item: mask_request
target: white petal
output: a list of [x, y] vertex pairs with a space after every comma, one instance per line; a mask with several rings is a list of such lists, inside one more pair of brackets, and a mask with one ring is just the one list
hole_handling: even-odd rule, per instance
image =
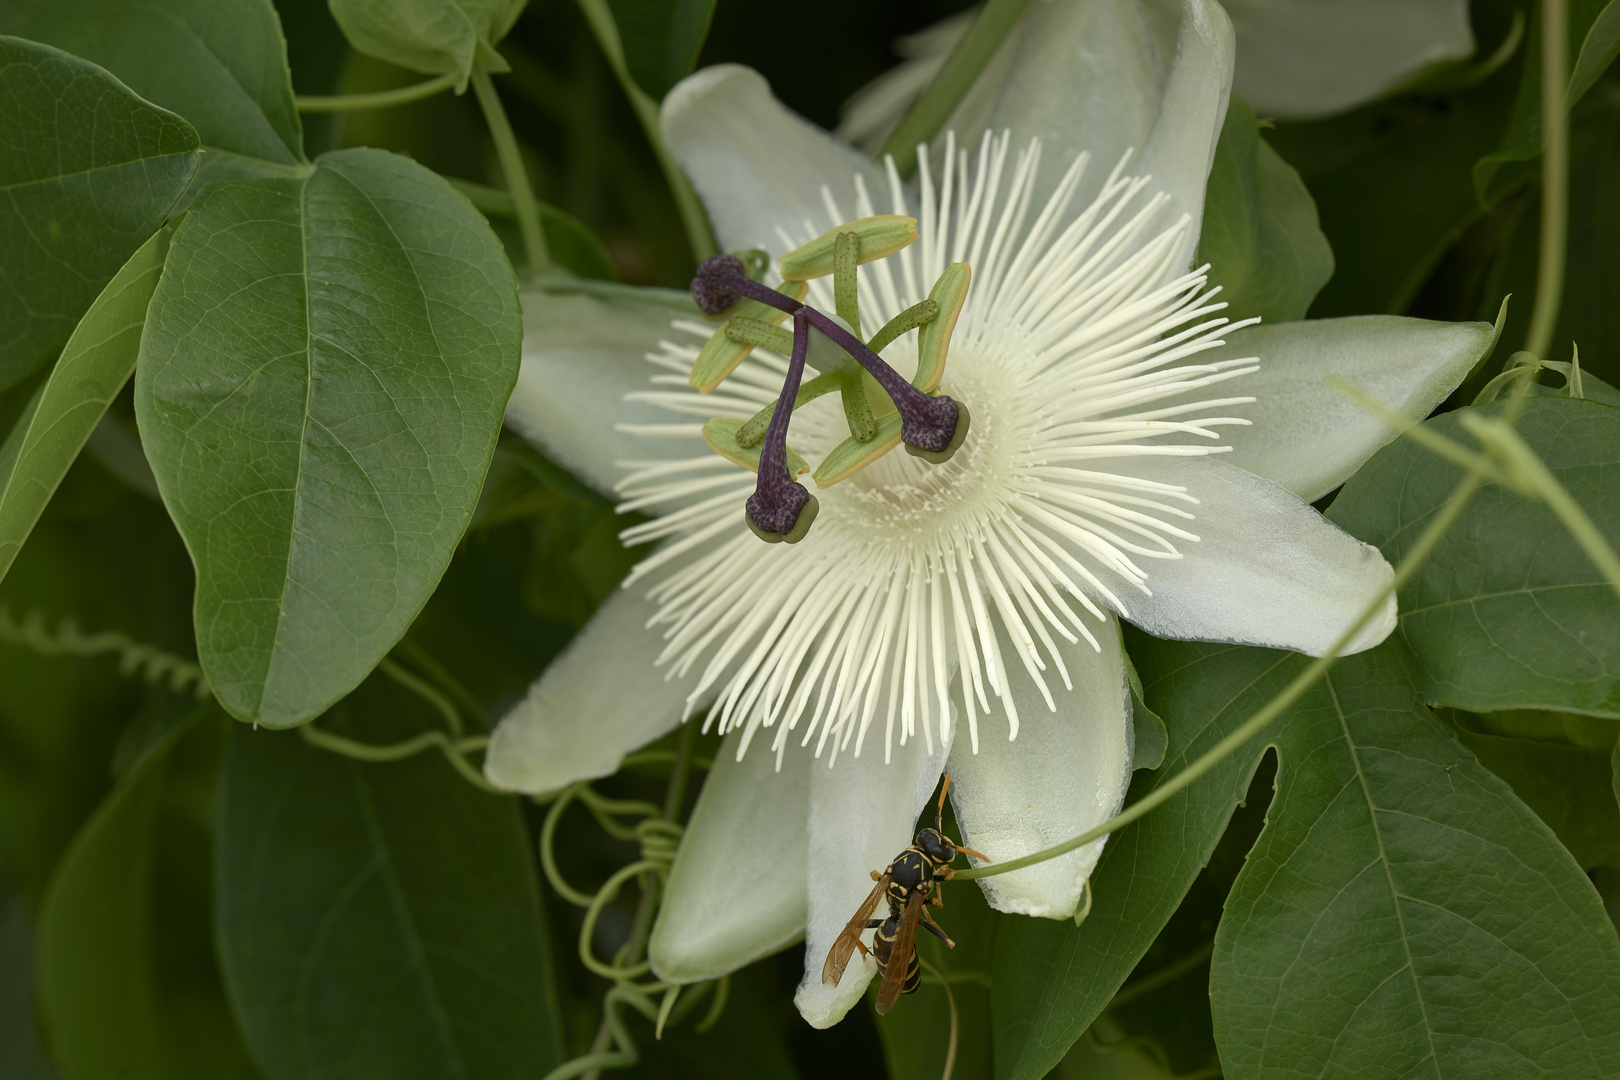
[[1293, 0], [1225, 0], [1239, 42], [1235, 88], [1259, 114], [1295, 119], [1320, 116], [1347, 109], [1384, 93], [1431, 64], [1470, 56], [1475, 49], [1465, 0]]
[[525, 698], [501, 719], [492, 735], [483, 770], [490, 782], [505, 789], [540, 795], [577, 781], [614, 774], [625, 755], [665, 734], [678, 724], [690, 680], [664, 680], [665, 671], [652, 665], [663, 641], [644, 625], [658, 609], [638, 593], [620, 590], [606, 600], [570, 644], [531, 685]]
[[[856, 952], [837, 986], [824, 986], [820, 974], [831, 944], [874, 886], [869, 871], [880, 871], [914, 839], [916, 818], [938, 783], [949, 748], [936, 739], [930, 755], [923, 739], [914, 737], [905, 746], [894, 746], [891, 762], [886, 764], [880, 748], [870, 741], [859, 758], [844, 751], [831, 769], [825, 755], [811, 764], [808, 877], [808, 916], [806, 928], [806, 973], [794, 1001], [805, 1020], [817, 1029], [833, 1026], [858, 1002], [876, 969], [875, 961]], [[787, 754], [806, 753], [795, 746], [789, 746]]]
[[1326, 377], [1334, 374], [1356, 385], [1384, 405], [1415, 421], [1425, 418], [1462, 380], [1490, 346], [1492, 327], [1485, 323], [1449, 323], [1391, 316], [1360, 316], [1247, 327], [1226, 335], [1226, 346], [1200, 355], [1199, 362], [1259, 356], [1260, 369], [1234, 382], [1233, 388], [1258, 400], [1233, 411], [1253, 421], [1253, 426], [1223, 429], [1234, 453], [1222, 459], [1281, 485], [1307, 501], [1314, 501], [1344, 482], [1375, 452], [1396, 437], [1393, 429], [1328, 385]]
[[625, 473], [614, 461], [629, 456], [646, 456], [645, 447], [627, 444], [625, 436], [614, 428], [617, 423], [668, 423], [669, 413], [651, 404], [624, 401], [626, 392], [647, 390], [651, 367], [644, 356], [662, 340], [677, 337], [670, 324], [680, 313], [664, 304], [525, 291], [522, 295], [525, 329], [521, 371], [506, 411], [506, 424], [543, 452], [606, 494]]
[[870, 193], [888, 191], [882, 172], [868, 157], [793, 113], [774, 98], [765, 79], [750, 68], [729, 64], [707, 68], [678, 83], [664, 99], [660, 120], [667, 144], [703, 199], [722, 250], [761, 247], [779, 256], [787, 249], [777, 236], [778, 227], [800, 236], [806, 220], [814, 222], [817, 234], [830, 226], [821, 187], [826, 185], [846, 219], [857, 217], [854, 176], [862, 173]]
[[[949, 763], [952, 799], [965, 844], [999, 861], [1022, 857], [1077, 836], [1119, 812], [1130, 780], [1132, 731], [1129, 685], [1125, 675], [1117, 624], [1096, 630], [1101, 653], [1085, 642], [1057, 645], [1075, 688], [1067, 690], [1048, 672], [1057, 711], [1051, 713], [1031, 680], [1014, 676], [1012, 692], [1021, 718], [1016, 739], [993, 736], [982, 740], [975, 755], [965, 739], [957, 743]], [[1075, 851], [1024, 870], [980, 879], [990, 905], [1000, 911], [1052, 918], [1072, 917], [1077, 910], [1085, 882], [1103, 851], [1104, 838]]]
[[649, 944], [649, 955], [655, 972], [666, 982], [685, 983], [718, 977], [779, 950], [800, 935], [805, 928], [810, 770], [817, 765], [808, 753], [787, 753], [780, 773], [769, 747], [758, 741], [740, 763], [735, 756], [742, 734], [740, 728], [726, 737], [687, 825]]
[[972, 135], [987, 125], [996, 131], [1009, 127], [1018, 143], [1038, 135], [1045, 146], [1042, 172], [1035, 187], [1033, 205], [1040, 207], [1078, 152], [1089, 151], [1093, 162], [1070, 211], [1082, 210], [1127, 149], [1138, 153], [1129, 172], [1153, 174], [1153, 188], [1173, 197], [1162, 219], [1167, 225], [1185, 212], [1194, 223], [1179, 269], [1196, 249], [1197, 223], [1201, 221], [1204, 191], [1231, 84], [1234, 43], [1231, 25], [1214, 0], [1184, 0], [1178, 13], [1171, 5], [1143, 5], [1137, 0], [1099, 0], [1089, 3], [1041, 0], [1032, 6], [1022, 29], [1003, 48], [1003, 53], [951, 119], [959, 135]]
[[[1322, 654], [1390, 581], [1394, 571], [1377, 550], [1351, 537], [1285, 489], [1235, 466], [1207, 458], [1146, 458], [1127, 463], [1133, 476], [1184, 486], [1200, 501], [1189, 527], [1201, 540], [1177, 542], [1185, 558], [1144, 560], [1151, 597], [1132, 591], [1120, 592], [1131, 622], [1160, 637], [1238, 643], [1290, 649], [1313, 655]], [[1380, 643], [1396, 625], [1396, 607], [1393, 595], [1343, 652], [1358, 652]]]

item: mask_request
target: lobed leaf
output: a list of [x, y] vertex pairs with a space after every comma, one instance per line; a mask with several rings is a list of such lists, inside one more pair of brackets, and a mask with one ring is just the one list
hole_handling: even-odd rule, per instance
[[[1426, 700], [1482, 713], [1519, 708], [1563, 710], [1620, 717], [1620, 628], [1613, 591], [1548, 507], [1487, 484], [1400, 595], [1401, 631], [1423, 665]], [[1613, 544], [1620, 543], [1620, 410], [1590, 401], [1543, 397], [1529, 401], [1516, 429]], [[1381, 449], [1343, 488], [1328, 516], [1359, 539], [1378, 546], [1391, 562], [1398, 561], [1461, 478], [1461, 470], [1405, 439]], [[1467, 409], [1428, 420], [1427, 429], [1468, 446], [1473, 444], [1458, 422]], [[1484, 416], [1500, 412], [1500, 403], [1479, 407]]]
[[[551, 974], [548, 940], [529, 840], [517, 800], [474, 789], [433, 750], [398, 762], [366, 765], [313, 746], [292, 733], [258, 732], [237, 725], [226, 757], [218, 806], [216, 926], [225, 976], [249, 1046], [268, 1080], [346, 1076], [512, 1078], [541, 1076], [567, 1056]], [[384, 744], [410, 737], [422, 729], [399, 696], [368, 686], [353, 697], [358, 738]]]
[[83, 314], [119, 269], [163, 222], [192, 179], [199, 161], [197, 133], [181, 118], [138, 97], [104, 69], [46, 45], [0, 36], [0, 391], [15, 384], [58, 355]]
[[457, 73], [460, 88], [464, 88], [475, 65], [493, 71], [508, 71], [508, 64], [494, 49], [522, 11], [528, 0], [329, 0], [332, 13], [351, 44], [359, 52], [416, 71], [432, 74]]
[[200, 659], [221, 703], [239, 718], [281, 728], [309, 720], [354, 687], [403, 633], [437, 583], [472, 514], [517, 373], [521, 328], [515, 278], [485, 220], [441, 179], [412, 163], [384, 152], [359, 149], [324, 155], [307, 178], [218, 182], [207, 189], [176, 233], [143, 337], [136, 380], [137, 416], [158, 486], [198, 569], [194, 615]]

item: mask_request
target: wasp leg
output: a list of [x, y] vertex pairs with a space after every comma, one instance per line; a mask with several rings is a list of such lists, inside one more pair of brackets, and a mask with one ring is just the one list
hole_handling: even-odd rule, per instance
[[881, 926], [885, 920], [875, 919], [869, 919], [866, 925], [866, 929], [873, 929]]
[[921, 927], [931, 933], [943, 942], [950, 948], [955, 948], [955, 943], [949, 937], [940, 925], [924, 909], [920, 923]]

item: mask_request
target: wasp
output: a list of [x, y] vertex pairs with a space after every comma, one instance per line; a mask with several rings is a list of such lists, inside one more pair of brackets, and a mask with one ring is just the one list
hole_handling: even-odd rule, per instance
[[[834, 942], [822, 969], [823, 984], [836, 985], [856, 949], [873, 956], [883, 977], [876, 1003], [878, 1014], [887, 1014], [901, 995], [915, 993], [920, 982], [919, 962], [914, 947], [919, 925], [953, 949], [955, 944], [927, 910], [928, 906], [943, 907], [938, 885], [956, 876], [951, 864], [960, 852], [990, 863], [988, 856], [953, 842], [942, 833], [943, 806], [951, 777], [946, 773], [936, 809], [936, 826], [919, 830], [912, 844], [898, 855], [881, 874], [871, 871], [875, 886]], [[881, 898], [889, 901], [889, 916], [884, 919], [871, 918]], [[860, 940], [860, 934], [869, 928], [876, 931], [870, 951]]]

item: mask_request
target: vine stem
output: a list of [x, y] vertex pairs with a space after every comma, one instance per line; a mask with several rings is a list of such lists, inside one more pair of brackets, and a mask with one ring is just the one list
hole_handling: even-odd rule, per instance
[[1540, 358], [1547, 357], [1560, 311], [1566, 266], [1568, 215], [1568, 112], [1566, 100], [1568, 31], [1566, 0], [1542, 0], [1542, 38], [1541, 105], [1543, 134], [1541, 223], [1536, 294], [1525, 349]]
[[312, 96], [295, 96], [294, 103], [298, 113], [309, 114], [367, 110], [403, 105], [430, 97], [454, 86], [459, 74], [452, 72], [418, 83], [390, 90], [366, 93]]
[[541, 227], [538, 208], [526, 168], [513, 129], [488, 72], [479, 68], [472, 73], [472, 85], [487, 122], [508, 188], [514, 199], [515, 209], [530, 274], [538, 276], [549, 271], [552, 264]]
[[1388, 584], [1322, 656], [1315, 659], [1290, 682], [1288, 686], [1240, 726], [1186, 768], [1111, 819], [1059, 845], [1020, 858], [959, 871], [956, 880], [970, 880], [1013, 871], [1059, 857], [1138, 820], [1195, 782], [1279, 717], [1333, 666], [1342, 650], [1426, 560], [1469, 503], [1483, 481], [1478, 468], [1471, 468], [1446, 504], [1402, 560]]
[[579, 0], [579, 6], [640, 123], [663, 173], [675, 202], [694, 257], [699, 262], [715, 254], [718, 250], [705, 212], [695, 191], [669, 151], [663, 139], [659, 119], [659, 104], [637, 85], [629, 73], [617, 26], [605, 0]]
[[949, 981], [942, 972], [918, 955], [917, 959], [920, 966], [937, 980], [946, 994], [949, 1008], [950, 1024], [946, 1056], [942, 1072], [941, 1080], [951, 1080], [957, 1055], [959, 1031], [959, 1014], [954, 994]]

